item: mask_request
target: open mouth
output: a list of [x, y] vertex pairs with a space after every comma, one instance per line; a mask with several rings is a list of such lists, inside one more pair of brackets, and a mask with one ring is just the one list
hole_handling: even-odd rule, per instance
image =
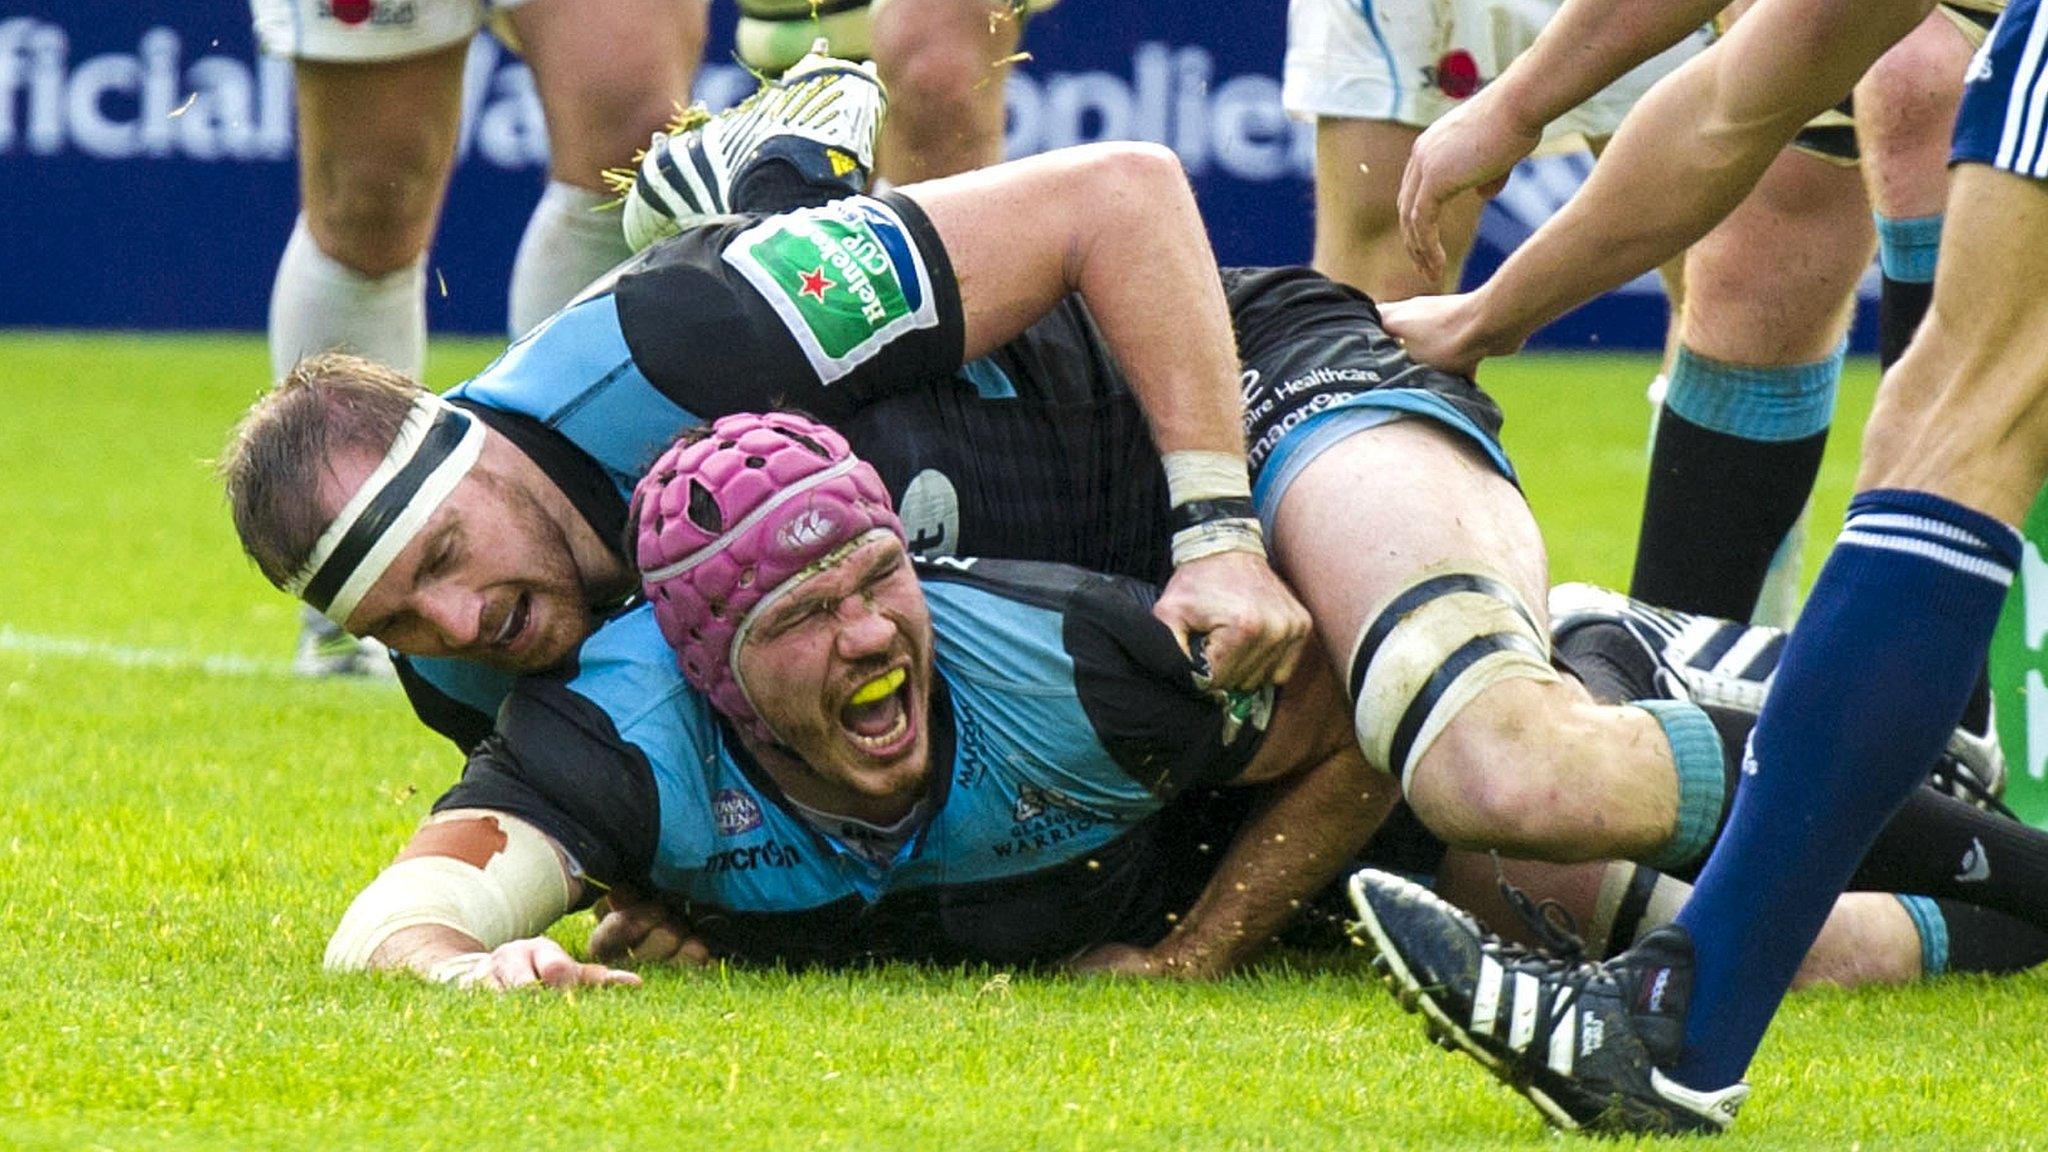
[[853, 693], [839, 713], [840, 724], [850, 742], [867, 755], [888, 759], [907, 751], [915, 738], [907, 670], [900, 666], [864, 682]]
[[510, 650], [525, 631], [530, 615], [531, 600], [526, 593], [519, 593], [514, 603], [490, 641], [491, 645], [502, 650]]

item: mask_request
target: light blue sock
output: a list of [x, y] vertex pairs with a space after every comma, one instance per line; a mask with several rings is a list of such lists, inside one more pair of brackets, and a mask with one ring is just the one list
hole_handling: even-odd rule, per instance
[[1903, 283], [1932, 283], [1944, 220], [1943, 214], [1920, 217], [1895, 218], [1874, 214], [1879, 243], [1879, 261], [1883, 277]]

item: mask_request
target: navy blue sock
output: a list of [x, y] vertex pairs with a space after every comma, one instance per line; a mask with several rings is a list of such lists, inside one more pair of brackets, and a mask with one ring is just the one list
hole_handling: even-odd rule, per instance
[[1881, 284], [1879, 334], [1880, 366], [1886, 370], [1901, 357], [1930, 305], [1932, 286], [1944, 217], [1940, 214], [1925, 217], [1894, 218], [1875, 213], [1882, 278]]
[[1791, 635], [1757, 728], [1728, 825], [1677, 920], [1692, 933], [1698, 968], [1681, 1059], [1671, 1073], [1680, 1083], [1709, 1090], [1740, 1080], [1807, 949], [1880, 828], [1920, 782], [1959, 719], [1985, 660], [1991, 631], [2020, 556], [2019, 534], [1995, 519], [1928, 493], [1879, 489], [1853, 499], [1844, 529]]

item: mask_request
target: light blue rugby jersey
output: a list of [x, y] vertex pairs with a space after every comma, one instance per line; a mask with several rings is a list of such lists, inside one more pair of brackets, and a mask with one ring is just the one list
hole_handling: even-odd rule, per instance
[[[936, 782], [930, 819], [885, 865], [873, 862], [796, 814], [681, 676], [647, 606], [609, 622], [584, 645], [574, 674], [551, 687], [523, 684], [465, 778], [436, 807], [487, 807], [519, 813], [555, 835], [599, 882], [647, 885], [684, 910], [694, 928], [720, 951], [763, 958], [844, 960], [871, 954], [1020, 961], [1052, 959], [1140, 924], [1162, 928], [1159, 903], [1187, 887], [1159, 877], [1147, 821], [1183, 787], [1220, 782], [1241, 772], [1259, 738], [1247, 731], [1224, 743], [1220, 706], [1194, 688], [1170, 636], [1149, 614], [1149, 600], [1119, 590], [1131, 585], [1059, 566], [970, 562], [957, 571], [922, 570], [936, 637], [933, 750], [947, 767]], [[566, 725], [528, 726], [520, 713], [532, 704], [562, 714], [564, 692], [585, 703], [579, 737], [554, 748]], [[639, 796], [595, 811], [580, 791], [600, 772], [651, 776], [651, 790], [604, 786], [606, 796]], [[1136, 780], [1119, 757], [1166, 765], [1153, 790]], [[996, 580], [978, 579], [982, 566], [998, 570]], [[637, 756], [645, 768], [619, 767]]]

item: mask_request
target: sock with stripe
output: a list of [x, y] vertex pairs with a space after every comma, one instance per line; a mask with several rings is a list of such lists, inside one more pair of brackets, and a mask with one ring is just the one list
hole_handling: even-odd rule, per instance
[[1953, 973], [2005, 974], [2024, 971], [2048, 961], [2048, 933], [1994, 911], [1953, 900], [1916, 896], [1899, 896], [1899, 900], [1913, 920], [1921, 935], [1923, 975], [1930, 977]]
[[1909, 892], [1953, 899], [2003, 912], [2048, 931], [2048, 834], [2005, 816], [1989, 813], [1925, 787], [1916, 789], [1881, 832], [1852, 879], [1851, 886], [1859, 890]]
[[1879, 351], [1881, 368], [1888, 369], [1904, 352], [1931, 303], [1932, 286], [1944, 215], [1893, 219], [1878, 213], [1875, 218], [1879, 244], [1879, 260], [1882, 277], [1879, 310]]
[[1881, 828], [1918, 785], [1964, 710], [2020, 553], [2019, 534], [1991, 517], [1928, 493], [1880, 489], [1854, 498], [1847, 522], [1788, 643], [1758, 727], [1728, 824], [1678, 919], [1696, 943], [1695, 979], [1682, 1056], [1670, 1075], [1695, 1089], [1717, 1089], [1741, 1078], [1778, 1004], [1834, 903]]
[[1653, 448], [1631, 594], [1654, 604], [1733, 619], [1749, 619], [1776, 551], [1804, 509], [1824, 448], [1846, 346], [1825, 360], [1803, 365], [1756, 367], [1711, 360], [1681, 347], [1675, 360]]

